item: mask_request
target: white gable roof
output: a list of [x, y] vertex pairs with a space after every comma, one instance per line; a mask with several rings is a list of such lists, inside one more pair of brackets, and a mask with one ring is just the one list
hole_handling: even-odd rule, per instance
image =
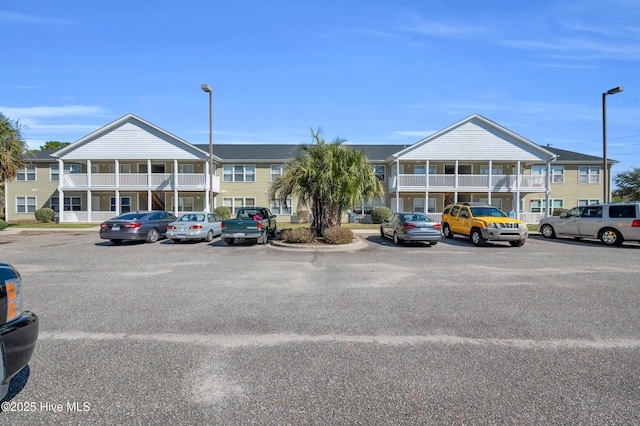
[[551, 152], [521, 136], [479, 115], [474, 114], [428, 137], [397, 153], [392, 156], [401, 160], [449, 160], [514, 161], [521, 160], [526, 161], [543, 160], [541, 161], [553, 160], [556, 156]]
[[53, 156], [65, 160], [85, 159], [96, 160], [142, 160], [151, 159], [164, 160], [168, 159], [189, 160], [204, 159], [208, 158], [208, 153], [197, 148], [193, 145], [147, 122], [132, 114], [128, 114], [56, 152]]

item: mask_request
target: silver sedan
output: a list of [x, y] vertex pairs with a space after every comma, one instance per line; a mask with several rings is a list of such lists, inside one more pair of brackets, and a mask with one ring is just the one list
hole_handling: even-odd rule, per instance
[[436, 245], [442, 238], [441, 225], [422, 213], [395, 213], [388, 220], [384, 220], [380, 228], [380, 233], [382, 238], [388, 237], [393, 239], [396, 245], [401, 244], [407, 241], [418, 242], [426, 242], [432, 245]]
[[166, 236], [175, 243], [190, 240], [200, 240], [208, 242], [212, 241], [215, 237], [221, 235], [221, 217], [214, 213], [202, 212], [193, 212], [182, 215], [177, 221], [170, 223], [167, 227], [167, 231]]

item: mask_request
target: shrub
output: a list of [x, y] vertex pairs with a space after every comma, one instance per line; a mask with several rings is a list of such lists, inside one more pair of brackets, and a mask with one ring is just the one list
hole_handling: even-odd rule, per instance
[[8, 227], [8, 223], [5, 221], [1, 219], [0, 220], [0, 230], [4, 229], [4, 228]]
[[553, 211], [552, 215], [555, 216], [559, 216], [563, 213], [567, 212], [568, 210], [569, 209], [561, 208], [555, 208]]
[[335, 227], [326, 228], [323, 232], [324, 241], [329, 244], [348, 244], [352, 242], [354, 238], [354, 234], [350, 229], [337, 226]]
[[385, 206], [377, 206], [372, 209], [371, 214], [371, 219], [373, 223], [378, 224], [382, 223], [383, 221], [384, 220], [389, 218], [393, 215], [391, 209]]
[[280, 240], [289, 243], [307, 243], [315, 241], [315, 236], [313, 232], [310, 228], [288, 228], [280, 230]]
[[54, 216], [55, 213], [53, 209], [49, 208], [43, 208], [36, 210], [34, 214], [36, 219], [40, 222], [45, 223], [50, 222], [53, 220]]
[[229, 207], [225, 206], [219, 206], [221, 207], [217, 207], [212, 211], [221, 217], [223, 219], [230, 219], [231, 217], [231, 211]]

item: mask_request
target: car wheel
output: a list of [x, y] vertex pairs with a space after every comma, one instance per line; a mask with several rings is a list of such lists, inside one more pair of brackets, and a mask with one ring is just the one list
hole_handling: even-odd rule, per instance
[[443, 226], [443, 233], [445, 237], [449, 239], [453, 238], [453, 234], [448, 224], [446, 222]]
[[273, 230], [270, 231], [269, 234], [270, 237], [275, 238], [276, 236], [277, 230], [278, 229], [274, 227]]
[[477, 228], [473, 228], [471, 232], [471, 233], [470, 237], [474, 245], [480, 247], [484, 247], [486, 244], [486, 239], [482, 236], [481, 231]]
[[623, 242], [623, 238], [617, 230], [610, 228], [606, 228], [601, 232], [600, 237], [601, 242], [606, 245], [613, 246], [620, 246]]
[[110, 242], [115, 245], [120, 245], [122, 242], [122, 240], [120, 239], [111, 239]]
[[157, 229], [153, 228], [148, 233], [146, 238], [146, 242], [150, 243], [154, 243], [158, 241], [159, 237], [159, 233]]
[[520, 247], [524, 245], [526, 240], [522, 239], [524, 240], [510, 241], [509, 242], [512, 247]]
[[545, 224], [540, 228], [540, 232], [544, 238], [555, 238], [556, 236], [554, 229], [551, 225], [547, 224]]
[[394, 232], [393, 236], [393, 240], [394, 244], [399, 245], [403, 243], [403, 242], [398, 236], [397, 232]]
[[235, 238], [225, 238], [225, 242], [229, 245], [233, 245], [235, 242]]
[[211, 242], [213, 240], [214, 236], [213, 230], [209, 230], [205, 239], [206, 242]]

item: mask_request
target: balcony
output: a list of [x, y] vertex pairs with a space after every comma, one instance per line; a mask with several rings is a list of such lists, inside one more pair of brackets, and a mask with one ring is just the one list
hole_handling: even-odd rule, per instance
[[[80, 189], [97, 190], [137, 190], [170, 191], [176, 190], [181, 191], [202, 191], [206, 189], [206, 182], [208, 177], [202, 174], [197, 174], [191, 173], [181, 174], [153, 173], [149, 175], [145, 173], [121, 173], [117, 175], [113, 173], [64, 173], [61, 182], [62, 190], [76, 190]], [[213, 176], [213, 192], [219, 192], [219, 176]]]
[[434, 174], [430, 175], [420, 174], [401, 174], [389, 178], [388, 191], [393, 192], [397, 191], [404, 192], [422, 191], [447, 192], [456, 191], [479, 192], [489, 191], [494, 192], [512, 192], [516, 190], [536, 192], [544, 192], [546, 176], [534, 175], [477, 175], [461, 174], [457, 175], [447, 174]]

